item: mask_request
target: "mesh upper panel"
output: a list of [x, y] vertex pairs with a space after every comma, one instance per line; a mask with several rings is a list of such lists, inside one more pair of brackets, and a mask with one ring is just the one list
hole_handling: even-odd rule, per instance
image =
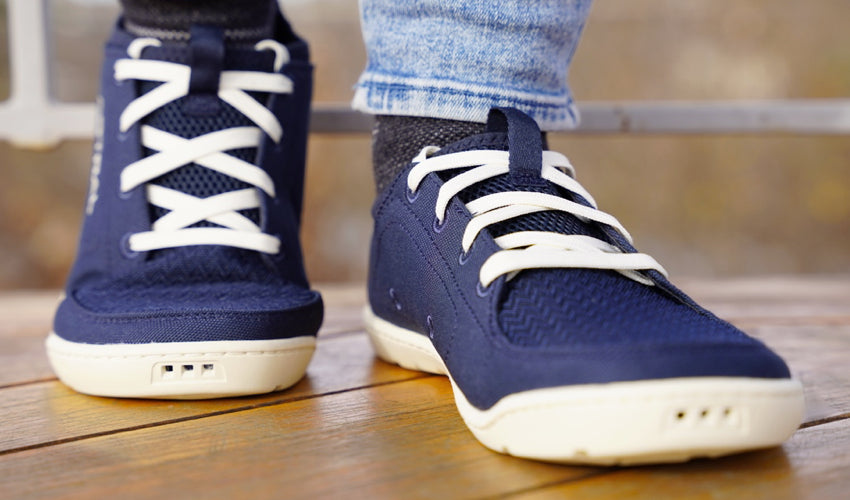
[[638, 344], [672, 344], [700, 339], [710, 330], [712, 342], [751, 344], [750, 339], [732, 326], [711, 320], [704, 315], [653, 287], [644, 286], [613, 271], [582, 269], [553, 269], [549, 270], [525, 270], [509, 283], [499, 313], [499, 323], [505, 334], [512, 343], [525, 346], [588, 345], [633, 343]]
[[112, 282], [105, 286], [86, 287], [75, 292], [76, 299], [87, 309], [100, 313], [118, 313], [127, 312], [128, 304], [132, 304], [132, 313], [180, 311], [227, 310], [250, 311], [264, 311], [283, 310], [297, 307], [315, 300], [315, 293], [304, 287], [293, 284], [278, 283], [274, 286], [267, 282], [237, 281], [220, 280], [216, 281], [205, 280], [200, 284], [177, 280], [170, 282], [147, 277], [144, 281], [129, 279]]
[[[229, 104], [221, 102], [221, 110], [216, 116], [186, 116], [182, 110], [186, 98], [184, 97], [159, 108], [144, 119], [143, 123], [168, 132], [183, 138], [189, 139], [223, 129], [242, 126], [253, 126], [252, 122]], [[155, 179], [153, 183], [199, 197], [203, 198], [222, 193], [247, 188], [252, 186], [234, 178], [196, 164], [191, 163]], [[226, 153], [253, 164], [257, 155], [257, 148], [240, 148]], [[158, 219], [169, 212], [165, 209], [151, 205], [152, 220]], [[259, 210], [253, 209], [239, 212], [259, 224]], [[206, 221], [201, 221], [191, 227], [206, 227], [217, 225]], [[146, 92], [157, 85], [143, 84], [142, 91]], [[146, 155], [155, 154], [153, 150], [146, 150]]]
[[119, 278], [91, 283], [75, 291], [76, 298], [85, 307], [95, 312], [112, 313], [126, 312], [129, 304], [133, 311], [157, 311], [184, 310], [188, 308], [210, 308], [244, 310], [284, 309], [301, 305], [312, 296], [305, 283], [295, 283], [284, 278], [256, 252], [224, 246], [194, 246], [175, 248], [156, 252], [137, 270]]
[[[530, 346], [594, 345], [609, 343], [668, 343], [698, 338], [710, 329], [713, 342], [752, 342], [736, 329], [688, 306], [658, 288], [640, 284], [613, 271], [585, 269], [536, 269], [522, 271], [506, 284], [499, 308], [498, 322], [508, 340], [515, 345]], [[534, 230], [587, 235], [612, 243], [596, 223], [586, 223], [567, 213], [556, 211], [545, 211], [513, 218], [486, 228], [493, 237], [524, 230]], [[479, 149], [507, 150], [506, 134], [487, 133], [458, 142], [443, 149], [438, 154]], [[457, 196], [465, 203], [490, 193], [531, 189], [516, 187], [507, 174], [470, 186]], [[534, 191], [560, 195], [577, 202], [583, 202], [554, 185]], [[448, 171], [440, 174], [444, 181], [458, 174], [462, 171]]]

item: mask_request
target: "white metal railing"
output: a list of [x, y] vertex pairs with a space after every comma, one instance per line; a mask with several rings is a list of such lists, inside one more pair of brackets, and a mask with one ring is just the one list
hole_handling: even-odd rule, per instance
[[[850, 99], [832, 99], [743, 101], [698, 101], [589, 102], [579, 105], [582, 119], [578, 132], [599, 133], [783, 133], [806, 134], [850, 134]], [[0, 103], [0, 138], [22, 147], [40, 148], [54, 145], [63, 139], [91, 138], [94, 129], [95, 109], [92, 103], [58, 103], [51, 95], [46, 5], [48, 0], [7, 0], [9, 31], [11, 89], [10, 100]], [[326, 103], [314, 105], [311, 124], [312, 131], [334, 133], [367, 132], [371, 129], [371, 117], [351, 111], [345, 103]]]
[[9, 101], [0, 103], [0, 139], [5, 139], [17, 145], [27, 147], [43, 147], [53, 145], [64, 139], [87, 138], [93, 136], [95, 111], [92, 103], [60, 103], [51, 98], [46, 9], [47, 0], [7, 0], [11, 89]]

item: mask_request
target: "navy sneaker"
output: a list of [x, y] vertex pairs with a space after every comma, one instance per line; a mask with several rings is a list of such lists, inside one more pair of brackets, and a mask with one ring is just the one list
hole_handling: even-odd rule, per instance
[[106, 47], [100, 102], [103, 122], [95, 144], [90, 186], [79, 251], [47, 342], [47, 353], [60, 380], [80, 392], [103, 396], [189, 399], [254, 394], [287, 388], [302, 377], [313, 352], [324, 309], [319, 294], [309, 289], [298, 242], [312, 73], [307, 47], [281, 18], [274, 38], [245, 46], [226, 44], [220, 28], [193, 25], [187, 42], [169, 42], [131, 36], [119, 24]]
[[614, 217], [598, 210], [591, 196], [575, 181], [572, 167], [564, 155], [544, 150], [539, 129], [531, 118], [512, 108], [497, 108], [490, 112], [486, 132], [440, 148], [426, 147], [376, 201], [365, 324], [379, 357], [401, 366], [450, 376], [459, 413], [481, 443], [495, 451], [541, 460], [605, 464], [679, 461], [700, 456], [714, 456], [775, 445], [789, 437], [801, 422], [803, 406], [802, 386], [790, 377], [786, 364], [765, 346], [695, 304], [667, 281], [659, 263], [631, 247], [630, 236]]

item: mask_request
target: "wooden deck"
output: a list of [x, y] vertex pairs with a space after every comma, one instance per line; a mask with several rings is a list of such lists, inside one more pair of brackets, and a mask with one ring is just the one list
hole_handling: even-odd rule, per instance
[[720, 315], [767, 342], [788, 360], [794, 372], [806, 385], [808, 410], [803, 427], [783, 447], [715, 460], [701, 460], [679, 465], [626, 468], [571, 467], [533, 462], [492, 453], [477, 443], [457, 416], [447, 379], [401, 369], [376, 361], [359, 321], [364, 295], [361, 286], [323, 286], [328, 311], [314, 359], [304, 380], [288, 391], [257, 397], [195, 402], [144, 401], [97, 398], [76, 394], [54, 379], [41, 346], [52, 315], [56, 293], [8, 293], [0, 295], [0, 499], [41, 497], [192, 498], [475, 498], [502, 496], [514, 498], [850, 498], [850, 278], [796, 278], [683, 282], [685, 289]]

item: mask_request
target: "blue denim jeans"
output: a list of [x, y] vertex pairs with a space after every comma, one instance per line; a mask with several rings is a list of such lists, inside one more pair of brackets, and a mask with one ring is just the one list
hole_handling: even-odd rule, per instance
[[567, 81], [569, 65], [590, 7], [590, 0], [360, 0], [361, 18], [368, 63], [356, 86], [353, 107], [366, 113], [431, 117], [483, 122], [491, 106], [513, 106], [531, 115], [544, 130], [568, 129], [576, 125], [578, 117]]

